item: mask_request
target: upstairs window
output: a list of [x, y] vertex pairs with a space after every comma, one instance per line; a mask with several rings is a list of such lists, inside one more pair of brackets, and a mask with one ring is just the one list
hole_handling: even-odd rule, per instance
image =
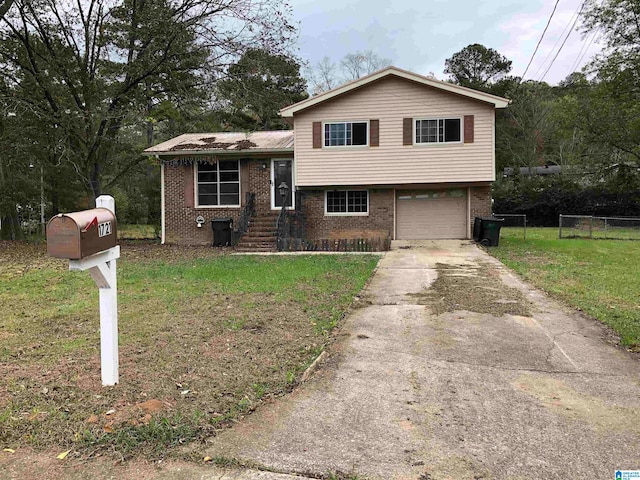
[[221, 160], [214, 164], [203, 163], [197, 164], [197, 206], [201, 207], [214, 206], [240, 206], [240, 185], [239, 164], [239, 160]]
[[436, 119], [421, 119], [415, 120], [415, 144], [432, 143], [457, 143], [461, 142], [461, 118], [438, 118]]
[[368, 145], [368, 122], [337, 122], [333, 123], [324, 123], [324, 147], [341, 146], [364, 146]]
[[368, 214], [368, 191], [364, 190], [341, 190], [339, 191], [326, 191], [325, 204], [325, 208], [326, 214], [364, 215]]

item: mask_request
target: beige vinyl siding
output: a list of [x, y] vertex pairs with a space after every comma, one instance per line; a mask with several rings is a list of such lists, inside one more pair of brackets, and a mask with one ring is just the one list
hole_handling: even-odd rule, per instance
[[[406, 80], [393, 77], [384, 79], [294, 115], [296, 186], [385, 185], [430, 183], [494, 181], [494, 106], [435, 89]], [[462, 117], [474, 114], [474, 143], [403, 145], [403, 118], [409, 117], [420, 118]], [[349, 147], [313, 148], [312, 139], [313, 122], [348, 121], [363, 119], [379, 119], [379, 147]]]

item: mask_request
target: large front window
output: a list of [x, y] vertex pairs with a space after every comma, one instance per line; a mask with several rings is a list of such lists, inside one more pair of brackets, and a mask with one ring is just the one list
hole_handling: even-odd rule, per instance
[[368, 126], [367, 122], [338, 122], [334, 123], [325, 123], [324, 128], [324, 147], [337, 146], [366, 146], [368, 143], [367, 134]]
[[197, 165], [197, 194], [198, 206], [240, 206], [240, 185], [239, 164], [239, 160], [223, 160], [212, 164], [206, 163], [201, 163]]
[[461, 142], [461, 122], [460, 118], [439, 118], [437, 119], [419, 119], [415, 121], [415, 143], [440, 143]]
[[339, 191], [326, 191], [326, 214], [368, 214], [368, 191], [364, 190], [352, 190], [346, 191], [343, 190]]

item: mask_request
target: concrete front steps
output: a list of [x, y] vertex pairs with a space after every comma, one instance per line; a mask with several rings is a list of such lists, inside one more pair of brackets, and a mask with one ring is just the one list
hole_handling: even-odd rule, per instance
[[279, 212], [265, 211], [260, 211], [251, 219], [248, 231], [244, 234], [235, 248], [236, 252], [272, 252], [276, 251], [276, 223]]

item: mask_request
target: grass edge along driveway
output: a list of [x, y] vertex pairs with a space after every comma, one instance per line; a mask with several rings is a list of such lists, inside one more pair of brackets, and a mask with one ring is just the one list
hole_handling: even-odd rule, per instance
[[67, 271], [66, 262], [48, 258], [38, 245], [4, 245], [0, 252], [0, 438], [1, 448], [69, 449], [84, 457], [110, 452], [125, 457], [140, 455], [163, 457], [176, 446], [211, 435], [254, 409], [260, 404], [291, 389], [303, 371], [332, 339], [332, 332], [376, 267], [379, 257], [371, 255], [249, 256], [220, 255], [213, 249], [170, 248], [158, 245], [129, 246], [123, 249], [123, 258], [118, 262], [120, 349], [120, 384], [106, 389], [100, 383], [98, 292], [88, 274]]
[[575, 239], [558, 239], [558, 230], [554, 228], [527, 228], [527, 240], [522, 239], [522, 228], [503, 228], [499, 247], [489, 248], [488, 252], [536, 286], [567, 304], [586, 313], [612, 328], [620, 337], [621, 344], [631, 351], [640, 351], [640, 254], [640, 241]]

